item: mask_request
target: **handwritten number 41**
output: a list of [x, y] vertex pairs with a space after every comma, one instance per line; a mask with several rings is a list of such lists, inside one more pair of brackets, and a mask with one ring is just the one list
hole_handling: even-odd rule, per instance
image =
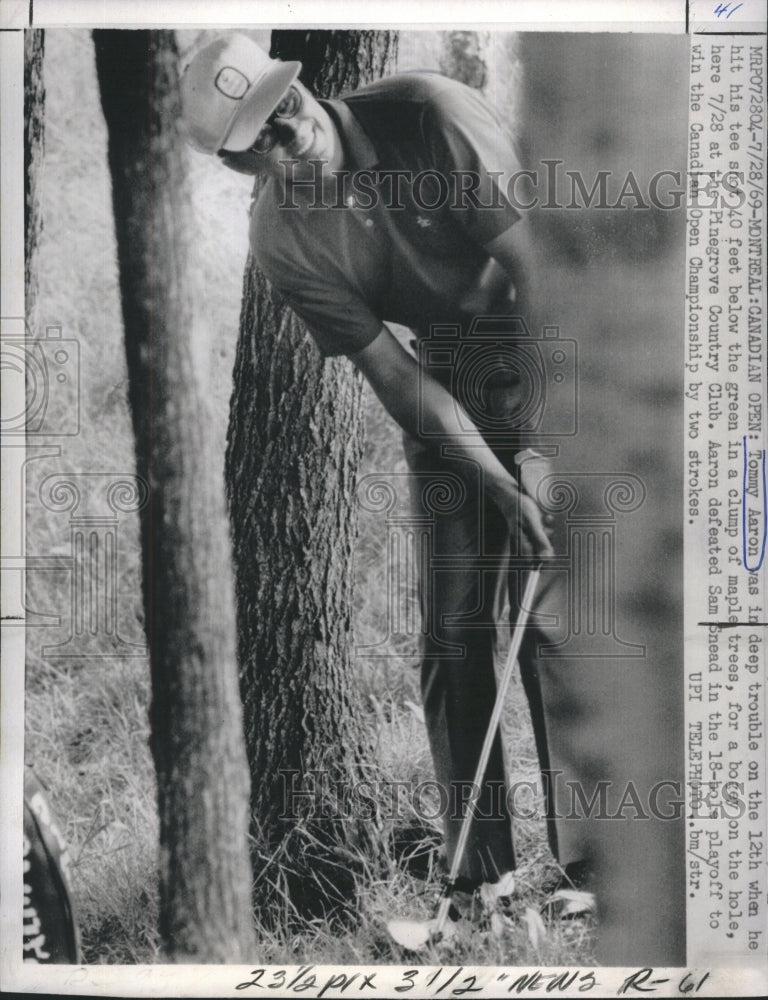
[[743, 3], [733, 5], [730, 3], [719, 3], [714, 11], [715, 16], [720, 17], [725, 16], [726, 19], [730, 18], [738, 9], [743, 6]]

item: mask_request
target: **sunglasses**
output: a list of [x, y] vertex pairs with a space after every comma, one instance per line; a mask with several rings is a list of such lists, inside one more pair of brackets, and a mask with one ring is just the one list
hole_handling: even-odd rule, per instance
[[[264, 155], [268, 153], [277, 145], [279, 138], [273, 124], [275, 118], [289, 119], [295, 116], [301, 108], [303, 102], [301, 93], [295, 86], [291, 85], [261, 128], [254, 141], [244, 152], [253, 152], [259, 155]], [[218, 151], [218, 156], [231, 156], [233, 152], [223, 149]]]

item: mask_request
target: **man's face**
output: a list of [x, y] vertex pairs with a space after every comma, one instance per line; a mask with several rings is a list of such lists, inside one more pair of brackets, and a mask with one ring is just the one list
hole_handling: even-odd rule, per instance
[[[286, 94], [268, 120], [251, 149], [239, 153], [222, 150], [218, 155], [228, 167], [246, 174], [264, 173], [283, 181], [287, 178], [298, 180], [313, 179], [316, 171], [311, 161], [322, 161], [323, 174], [330, 177], [330, 171], [341, 168], [343, 156], [339, 136], [329, 115], [303, 85], [296, 81]], [[286, 161], [297, 161], [290, 165]]]

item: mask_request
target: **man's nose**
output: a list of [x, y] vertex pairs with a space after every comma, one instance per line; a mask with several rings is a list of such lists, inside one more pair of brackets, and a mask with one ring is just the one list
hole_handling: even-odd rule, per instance
[[277, 118], [273, 119], [272, 126], [281, 141], [285, 142], [289, 142], [300, 132], [302, 125], [302, 120], [298, 118], [294, 117], [292, 118]]

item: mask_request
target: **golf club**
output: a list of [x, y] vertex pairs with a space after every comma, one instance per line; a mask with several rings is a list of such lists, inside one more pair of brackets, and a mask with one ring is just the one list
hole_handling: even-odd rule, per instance
[[[417, 951], [431, 941], [437, 941], [442, 935], [449, 911], [456, 881], [468, 840], [474, 812], [470, 806], [464, 815], [454, 856], [435, 918], [426, 921], [392, 920], [387, 922], [387, 932], [397, 944], [410, 951]], [[537, 564], [530, 572], [522, 598], [520, 610], [513, 631], [511, 643], [501, 677], [498, 682], [496, 697], [478, 762], [474, 780], [475, 787], [479, 787], [483, 780], [503, 709], [506, 693], [514, 666], [517, 661], [529, 612], [540, 576], [541, 564]]]

